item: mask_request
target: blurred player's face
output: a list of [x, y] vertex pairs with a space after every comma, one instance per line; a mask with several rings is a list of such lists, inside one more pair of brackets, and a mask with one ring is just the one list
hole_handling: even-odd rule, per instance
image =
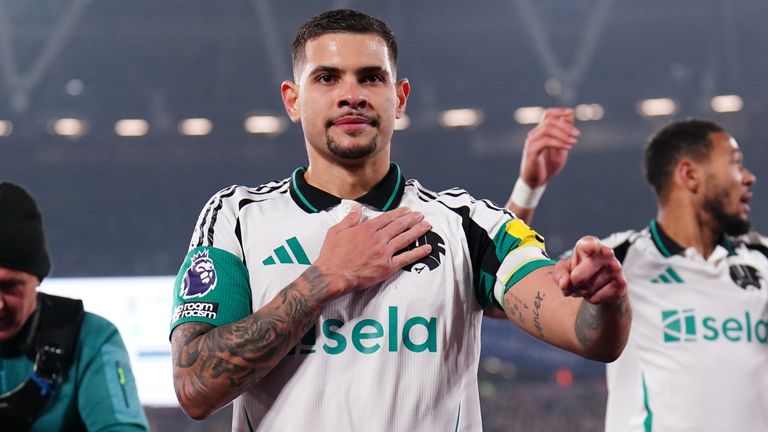
[[703, 186], [703, 192], [702, 211], [710, 217], [716, 230], [735, 235], [746, 233], [750, 229], [749, 204], [752, 194], [749, 189], [757, 178], [743, 165], [743, 155], [738, 146], [737, 142], [728, 134], [724, 132], [711, 133], [712, 148], [709, 155], [709, 159], [705, 162], [705, 182]]
[[294, 122], [301, 123], [310, 153], [315, 153], [324, 158], [337, 161], [361, 160], [388, 148], [392, 136], [395, 119], [403, 115], [410, 86], [406, 80], [396, 81], [395, 70], [385, 41], [376, 34], [328, 33], [306, 43], [304, 60], [295, 68], [296, 82], [285, 82], [282, 87], [283, 97], [287, 112]]
[[39, 284], [38, 278], [31, 274], [2, 267], [0, 267], [0, 341], [8, 340], [14, 336], [23, 326], [35, 309], [37, 300], [36, 289]]

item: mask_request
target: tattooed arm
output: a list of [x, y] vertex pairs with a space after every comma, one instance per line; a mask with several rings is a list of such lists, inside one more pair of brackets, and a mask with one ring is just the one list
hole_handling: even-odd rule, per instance
[[388, 277], [403, 266], [419, 260], [430, 252], [430, 246], [426, 245], [394, 255], [432, 228], [419, 213], [402, 208], [385, 213], [378, 217], [361, 223], [361, 209], [358, 205], [343, 220], [328, 231], [318, 258], [299, 278], [284, 288], [275, 298], [251, 315], [239, 321], [218, 328], [202, 323], [185, 323], [178, 326], [171, 336], [175, 392], [184, 411], [194, 419], [203, 419], [256, 384], [275, 367], [317, 320], [324, 306], [333, 299], [352, 291], [364, 289]]
[[[580, 132], [574, 125], [573, 110], [569, 108], [548, 108], [544, 112], [539, 124], [528, 132], [523, 148], [518, 182], [522, 182], [532, 189], [544, 186], [562, 170], [566, 163], [569, 153], [576, 144]], [[515, 191], [506, 202], [505, 208], [511, 211], [526, 224], [530, 225], [536, 209], [536, 204], [526, 199], [526, 194], [521, 195]], [[499, 318], [506, 318], [505, 313], [492, 305], [483, 311], [486, 317]], [[516, 183], [515, 189], [521, 186]]]
[[172, 336], [175, 390], [182, 407], [192, 417], [198, 419], [206, 417], [212, 412], [233, 399], [263, 378], [301, 338], [315, 322], [325, 304], [332, 299], [327, 280], [317, 267], [310, 267], [295, 281], [282, 290], [272, 301], [253, 314], [242, 320], [220, 327], [215, 327], [202, 323], [185, 323], [175, 329]]
[[626, 284], [620, 266], [611, 249], [603, 245], [594, 237], [585, 237], [578, 241], [572, 257], [559, 261], [555, 267], [546, 267], [533, 271], [508, 290], [504, 297], [505, 309], [507, 317], [531, 334], [556, 346], [593, 360], [608, 362], [615, 360], [621, 353], [627, 341], [632, 315], [627, 295]]

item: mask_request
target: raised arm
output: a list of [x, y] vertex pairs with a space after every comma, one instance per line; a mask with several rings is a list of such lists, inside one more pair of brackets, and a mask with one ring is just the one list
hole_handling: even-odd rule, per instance
[[505, 309], [507, 317], [529, 333], [556, 346], [589, 359], [606, 362], [614, 361], [621, 353], [628, 338], [632, 315], [630, 304], [628, 300], [626, 282], [619, 263], [614, 256], [613, 251], [594, 237], [588, 236], [577, 241], [571, 256], [558, 262], [555, 266], [546, 267], [533, 271], [509, 289], [504, 296]]
[[171, 339], [175, 390], [181, 406], [187, 414], [196, 419], [203, 419], [257, 383], [277, 365], [286, 354], [315, 323], [325, 305], [332, 300], [347, 293], [367, 288], [385, 279], [399, 269], [426, 256], [430, 250], [429, 244], [395, 255], [431, 228], [420, 213], [401, 208], [385, 213], [378, 217], [361, 223], [361, 209], [358, 205], [343, 220], [328, 231], [318, 258], [300, 277], [286, 287], [271, 301], [254, 313], [243, 319], [224, 326], [214, 327], [208, 324], [192, 322], [181, 324], [174, 330]]
[[520, 173], [511, 195], [505, 206], [526, 223], [530, 223], [539, 200], [548, 182], [564, 168], [569, 152], [577, 142], [580, 131], [573, 126], [573, 110], [569, 108], [548, 108], [539, 124], [528, 133], [524, 146], [521, 162]]
[[[527, 224], [531, 223], [535, 210], [548, 182], [564, 168], [569, 152], [577, 142], [580, 131], [573, 126], [573, 110], [569, 108], [550, 108], [545, 110], [544, 115], [538, 125], [528, 132], [524, 145], [519, 176], [505, 207]], [[494, 307], [485, 308], [485, 316], [493, 318], [506, 318], [504, 312]]]

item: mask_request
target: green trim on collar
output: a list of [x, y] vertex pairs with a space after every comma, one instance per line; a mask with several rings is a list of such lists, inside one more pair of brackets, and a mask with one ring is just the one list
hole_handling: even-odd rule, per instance
[[[389, 169], [384, 177], [380, 181], [364, 194], [352, 200], [369, 206], [381, 211], [387, 211], [397, 207], [403, 195], [405, 187], [405, 180], [398, 165], [390, 163]], [[290, 195], [294, 202], [307, 213], [317, 213], [331, 208], [341, 203], [342, 199], [307, 182], [305, 176], [307, 168], [299, 166], [291, 175]]]
[[311, 210], [315, 213], [319, 212], [315, 207], [311, 205], [307, 199], [304, 196], [296, 185], [296, 174], [300, 171], [304, 171], [302, 166], [294, 170], [292, 174], [292, 180], [291, 185], [292, 189], [296, 192], [296, 194], [305, 205]]
[[[649, 225], [650, 232], [654, 243], [657, 248], [664, 257], [670, 257], [674, 255], [681, 255], [684, 253], [685, 249], [671, 238], [658, 223], [654, 218]], [[729, 256], [732, 256], [736, 254], [732, 236], [725, 233], [721, 233], [716, 244], [727, 250]]]
[[651, 234], [655, 244], [664, 257], [670, 257], [671, 254], [662, 241], [659, 234], [657, 224], [655, 219], [651, 220], [649, 225]]
[[396, 168], [397, 172], [397, 181], [390, 197], [386, 204], [382, 207], [381, 212], [388, 211], [390, 206], [398, 195], [400, 191], [400, 185], [402, 176], [400, 169], [398, 165], [393, 163], [392, 165]]

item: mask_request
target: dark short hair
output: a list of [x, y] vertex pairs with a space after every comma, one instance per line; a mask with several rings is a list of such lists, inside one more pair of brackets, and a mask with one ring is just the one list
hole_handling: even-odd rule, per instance
[[378, 35], [384, 40], [391, 55], [392, 61], [396, 66], [398, 53], [397, 44], [394, 35], [385, 22], [358, 11], [347, 9], [336, 9], [324, 12], [312, 18], [300, 27], [293, 42], [291, 55], [294, 69], [303, 59], [305, 55], [305, 46], [311, 40], [326, 34], [344, 32], [365, 34], [370, 33]]
[[644, 174], [646, 179], [659, 197], [665, 192], [677, 164], [682, 158], [689, 158], [696, 161], [701, 161], [707, 158], [712, 147], [712, 142], [710, 134], [725, 131], [722, 127], [713, 122], [700, 119], [691, 118], [674, 122], [664, 127], [651, 136], [646, 144], [643, 164]]

